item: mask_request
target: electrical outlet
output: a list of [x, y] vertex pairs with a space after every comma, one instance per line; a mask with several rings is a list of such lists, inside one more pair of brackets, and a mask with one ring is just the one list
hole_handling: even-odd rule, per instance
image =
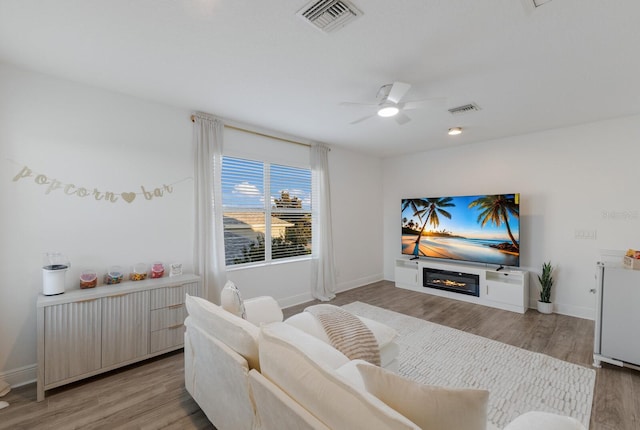
[[592, 230], [576, 229], [574, 235], [575, 239], [588, 240], [596, 240], [597, 238], [597, 232], [596, 230]]

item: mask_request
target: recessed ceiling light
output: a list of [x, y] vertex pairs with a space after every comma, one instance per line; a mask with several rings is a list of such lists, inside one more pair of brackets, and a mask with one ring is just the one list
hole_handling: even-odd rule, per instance
[[382, 117], [390, 117], [394, 116], [398, 114], [399, 110], [397, 107], [393, 106], [385, 106], [387, 107], [383, 107], [378, 110], [377, 114]]
[[461, 134], [462, 132], [462, 128], [460, 127], [452, 127], [454, 128], [449, 128], [448, 133], [448, 134], [452, 136]]

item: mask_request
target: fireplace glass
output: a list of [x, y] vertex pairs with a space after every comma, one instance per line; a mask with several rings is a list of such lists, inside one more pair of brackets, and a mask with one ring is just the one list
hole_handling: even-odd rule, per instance
[[479, 297], [479, 275], [471, 274], [455, 271], [451, 271], [429, 268], [424, 267], [423, 270], [423, 286], [433, 288]]

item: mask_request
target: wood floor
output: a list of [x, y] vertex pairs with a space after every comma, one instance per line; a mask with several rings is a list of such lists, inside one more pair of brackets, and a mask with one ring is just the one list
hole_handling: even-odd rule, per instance
[[[37, 404], [35, 384], [30, 384], [13, 390], [2, 399], [10, 403], [9, 407], [0, 411], [0, 429], [214, 429], [183, 387], [183, 354], [178, 352], [48, 392], [45, 400]], [[558, 315], [542, 315], [531, 309], [523, 315], [395, 288], [392, 282], [383, 281], [339, 294], [332, 303], [338, 305], [359, 301], [455, 328], [574, 363], [590, 367], [592, 362], [593, 334], [593, 321]], [[640, 372], [603, 364], [603, 368], [597, 370], [596, 383], [590, 430], [640, 430]], [[285, 317], [297, 313], [311, 303], [285, 309]]]

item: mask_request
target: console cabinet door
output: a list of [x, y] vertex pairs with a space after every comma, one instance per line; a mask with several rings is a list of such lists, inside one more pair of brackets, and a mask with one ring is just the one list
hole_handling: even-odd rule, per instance
[[50, 306], [44, 309], [44, 362], [44, 384], [51, 384], [100, 369], [101, 365], [101, 299], [96, 299], [88, 300]]
[[149, 353], [149, 291], [138, 292], [106, 297], [102, 298], [102, 366], [106, 367], [125, 362], [132, 361]]

